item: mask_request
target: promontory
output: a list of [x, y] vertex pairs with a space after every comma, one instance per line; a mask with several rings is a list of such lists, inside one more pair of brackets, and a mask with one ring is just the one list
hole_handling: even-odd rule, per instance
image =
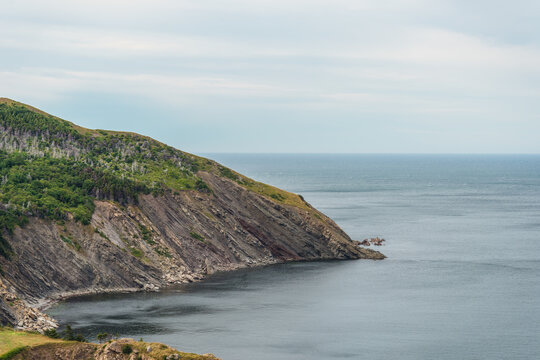
[[24, 104], [1, 97], [0, 102], [0, 323], [26, 330], [42, 330], [56, 325], [54, 320], [39, 311], [44, 304], [70, 296], [89, 293], [154, 290], [177, 283], [196, 281], [214, 272], [283, 262], [331, 259], [383, 259], [383, 254], [359, 246], [329, 218], [314, 208], [300, 196], [253, 180], [213, 161], [178, 150], [145, 136], [134, 133], [86, 129]]

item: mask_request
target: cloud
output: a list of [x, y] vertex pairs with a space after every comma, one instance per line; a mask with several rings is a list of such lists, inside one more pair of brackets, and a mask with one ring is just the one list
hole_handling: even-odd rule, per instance
[[[449, 30], [428, 27], [404, 26], [382, 33], [375, 42], [371, 37], [352, 34], [350, 38], [337, 41], [319, 41], [308, 39], [300, 44], [284, 40], [279, 47], [272, 44], [249, 41], [224, 39], [218, 34], [211, 36], [200, 36], [170, 33], [141, 32], [95, 29], [88, 27], [60, 26], [55, 25], [44, 27], [42, 25], [8, 21], [0, 24], [0, 47], [8, 51], [12, 49], [97, 58], [130, 58], [134, 56], [179, 58], [186, 57], [195, 57], [263, 60], [269, 57], [282, 58], [318, 58], [322, 60], [379, 61], [395, 64], [414, 64], [434, 67], [500, 69], [508, 71], [518, 69], [538, 72], [540, 68], [540, 48], [532, 45], [518, 45], [498, 44], [493, 39], [477, 37]], [[388, 70], [395, 73], [397, 68]]]
[[4, 97], [8, 97], [15, 100], [26, 99], [40, 102], [57, 100], [65, 94], [78, 88], [78, 82], [74, 79], [56, 76], [53, 74], [32, 73], [22, 72], [12, 72], [2, 71], [0, 74], [0, 93]]
[[104, 93], [119, 97], [150, 100], [175, 113], [185, 110], [212, 108], [215, 113], [229, 112], [233, 118], [262, 122], [273, 120], [257, 115], [276, 113], [282, 121], [303, 126], [315, 117], [322, 123], [345, 120], [354, 129], [354, 120], [369, 117], [374, 122], [395, 119], [411, 126], [409, 134], [422, 133], [422, 123], [475, 123], [481, 125], [514, 121], [527, 124], [529, 134], [538, 122], [540, 87], [540, 26], [535, 3], [523, 0], [508, 4], [437, 0], [332, 1], [312, 0], [146, 1], [30, 1], [23, 0], [4, 4], [0, 17], [0, 95], [60, 104], [77, 93]]
[[[195, 98], [202, 95], [206, 96], [236, 97], [249, 98], [282, 94], [287, 90], [276, 88], [262, 84], [252, 83], [219, 77], [171, 76], [139, 73], [135, 74], [125, 74], [101, 72], [68, 71], [63, 70], [36, 68], [29, 68], [19, 72], [0, 72], [0, 93], [11, 94], [15, 97], [29, 94], [31, 98], [45, 100], [58, 98], [72, 92], [86, 92], [84, 91], [123, 94], [128, 93], [134, 95], [154, 99], [154, 101], [177, 105], [193, 102]], [[29, 93], [28, 89], [33, 89]]]

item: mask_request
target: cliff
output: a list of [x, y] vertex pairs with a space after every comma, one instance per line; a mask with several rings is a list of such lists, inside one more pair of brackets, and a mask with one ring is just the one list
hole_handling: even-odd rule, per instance
[[383, 259], [383, 254], [359, 247], [329, 218], [312, 207], [300, 196], [257, 182], [209, 160], [183, 152], [137, 134], [85, 129], [25, 105], [3, 98], [0, 106], [0, 323], [15, 325], [22, 329], [42, 329], [52, 326], [52, 320], [31, 308], [42, 306], [44, 302], [84, 293], [153, 290], [172, 284], [199, 280], [214, 272], [291, 261], [330, 259]]

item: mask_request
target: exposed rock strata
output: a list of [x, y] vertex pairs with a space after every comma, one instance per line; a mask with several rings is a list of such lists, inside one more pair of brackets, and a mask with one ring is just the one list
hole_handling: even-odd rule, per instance
[[[15, 254], [10, 260], [0, 257], [0, 265], [4, 272], [4, 289], [14, 296], [20, 298], [19, 303], [40, 307], [48, 300], [56, 300], [75, 295], [116, 291], [156, 290], [170, 284], [196, 281], [214, 272], [291, 261], [330, 259], [383, 259], [383, 255], [375, 251], [359, 247], [329, 218], [312, 208], [303, 209], [281, 204], [248, 190], [231, 180], [208, 173], [198, 173], [213, 190], [208, 194], [192, 191], [183, 191], [175, 194], [168, 192], [161, 196], [141, 195], [137, 205], [123, 207], [113, 202], [97, 201], [91, 224], [86, 226], [74, 221], [67, 221], [63, 224], [34, 218], [23, 228], [17, 228], [9, 240]], [[26, 311], [15, 311], [6, 298], [0, 295], [0, 321], [26, 329], [45, 328], [54, 324], [41, 314], [29, 315], [34, 309], [27, 307]], [[23, 320], [35, 318], [35, 322]], [[43, 317], [47, 322], [38, 322]]]
[[0, 322], [29, 330], [41, 330], [55, 326], [54, 321], [36, 310], [53, 301], [80, 294], [126, 291], [154, 291], [170, 284], [197, 281], [214, 272], [283, 262], [328, 259], [382, 259], [382, 254], [358, 246], [331, 220], [304, 202], [302, 197], [255, 181], [208, 159], [197, 157], [138, 134], [110, 131], [85, 129], [27, 105], [0, 97], [0, 152], [2, 163], [0, 218]]

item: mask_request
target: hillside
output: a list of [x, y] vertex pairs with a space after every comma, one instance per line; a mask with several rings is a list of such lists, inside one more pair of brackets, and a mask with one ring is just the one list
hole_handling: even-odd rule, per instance
[[213, 161], [180, 151], [150, 138], [132, 133], [85, 129], [26, 105], [7, 99], [0, 99], [0, 321], [27, 329], [42, 329], [51, 326], [52, 320], [29, 307], [42, 305], [47, 301], [93, 292], [154, 290], [171, 284], [197, 280], [214, 272], [287, 261], [328, 259], [380, 259], [385, 257], [378, 252], [358, 247], [333, 221], [312, 207], [300, 196], [252, 180]]

